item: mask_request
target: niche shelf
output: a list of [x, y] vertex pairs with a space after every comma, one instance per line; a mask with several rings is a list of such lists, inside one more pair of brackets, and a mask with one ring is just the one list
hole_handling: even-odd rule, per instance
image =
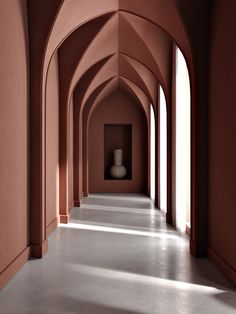
[[[132, 124], [105, 124], [104, 127], [104, 180], [113, 180], [117, 181], [126, 180], [132, 180]], [[121, 179], [115, 179], [110, 176], [109, 172], [110, 168], [113, 164], [113, 153], [115, 149], [123, 149], [123, 165], [127, 168], [127, 173], [125, 177]]]

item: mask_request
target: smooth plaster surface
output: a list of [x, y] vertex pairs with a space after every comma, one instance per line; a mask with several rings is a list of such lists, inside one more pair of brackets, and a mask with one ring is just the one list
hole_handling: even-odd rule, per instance
[[159, 211], [154, 211], [152, 203], [148, 198], [140, 195], [94, 194], [83, 200], [82, 208], [73, 208], [69, 225], [60, 225], [49, 238], [50, 251], [42, 260], [30, 260], [23, 268], [0, 293], [0, 313], [9, 314], [17, 313], [22, 314], [44, 314], [76, 313], [85, 314], [153, 314], [179, 313], [194, 314], [233, 314], [236, 310], [236, 293], [227, 281], [208, 259], [195, 259], [190, 255], [188, 240], [185, 236], [181, 236], [173, 229], [166, 225], [164, 214]]
[[[148, 129], [149, 121], [140, 107], [135, 101], [126, 94], [121, 92], [115, 92], [102, 101], [93, 112], [89, 124], [89, 138], [88, 142], [89, 158], [89, 192], [93, 193], [102, 192], [120, 192], [145, 193], [147, 184], [148, 174], [148, 170], [147, 166], [148, 162], [148, 156], [147, 152], [148, 146]], [[104, 124], [132, 124], [132, 180], [104, 180]]]
[[74, 182], [73, 173], [74, 169], [73, 158], [73, 119], [74, 110], [73, 112], [73, 103], [71, 103], [70, 108], [70, 132], [69, 151], [69, 158], [68, 162], [69, 174], [68, 195], [68, 208], [71, 209], [74, 205]]
[[58, 58], [57, 53], [52, 58], [48, 74], [47, 94], [46, 119], [46, 224], [47, 226], [55, 220], [59, 214], [59, 91], [58, 68]]
[[0, 5], [0, 40], [1, 44], [0, 51], [0, 275], [5, 268], [20, 254], [25, 250], [28, 244], [28, 136], [28, 46], [26, 10], [26, 6], [24, 2], [20, 0], [13, 1], [3, 0]]
[[213, 12], [212, 31], [210, 73], [210, 89], [209, 93], [210, 97], [209, 110], [209, 246], [218, 255], [220, 267], [226, 260], [228, 269], [224, 269], [236, 284], [236, 232], [235, 225], [236, 217], [235, 202], [236, 154], [235, 141], [236, 127], [235, 118], [236, 114], [235, 101], [235, 77], [236, 65], [235, 56], [236, 52], [235, 31], [235, 21], [236, 3], [231, 0], [225, 1], [216, 1]]

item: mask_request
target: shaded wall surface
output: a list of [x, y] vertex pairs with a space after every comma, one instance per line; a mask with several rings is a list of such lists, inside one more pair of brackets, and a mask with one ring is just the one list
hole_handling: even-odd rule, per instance
[[215, 2], [215, 6], [212, 15], [212, 28], [210, 76], [210, 92], [209, 115], [209, 239], [210, 255], [215, 261], [236, 284], [236, 230], [235, 226], [236, 218], [235, 193], [236, 167], [236, 148], [235, 144], [236, 124], [235, 81], [236, 65], [235, 16], [236, 3], [232, 0], [220, 0]]
[[[116, 92], [103, 100], [96, 108], [92, 114], [89, 125], [89, 135], [88, 139], [89, 151], [89, 193], [100, 192], [146, 193], [148, 172], [147, 133], [147, 128], [148, 124], [144, 113], [138, 104], [125, 94], [121, 92]], [[104, 180], [104, 124], [132, 124], [132, 180]]]
[[46, 97], [46, 225], [48, 229], [55, 220], [58, 216], [59, 212], [59, 93], [58, 70], [58, 63], [57, 54], [55, 54], [51, 60], [50, 67], [48, 72]]
[[69, 177], [68, 192], [68, 205], [69, 210], [73, 208], [71, 207], [74, 207], [74, 189], [73, 170], [73, 102], [71, 99], [70, 110], [70, 123], [69, 142], [69, 147], [68, 166]]
[[[0, 40], [1, 44], [0, 63], [0, 148], [0, 200], [1, 204], [0, 209], [0, 284], [1, 287], [1, 279], [8, 271], [8, 266], [28, 247], [28, 169], [27, 160], [28, 140], [27, 136], [28, 120], [28, 52], [27, 23], [25, 2], [21, 0], [11, 1], [7, 0], [0, 1]], [[15, 270], [11, 268], [10, 272]]]

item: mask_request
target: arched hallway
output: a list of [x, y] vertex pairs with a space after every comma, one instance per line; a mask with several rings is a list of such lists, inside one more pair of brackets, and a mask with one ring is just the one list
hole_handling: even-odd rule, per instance
[[[235, 208], [236, 148], [235, 144], [236, 128], [235, 84], [236, 62], [236, 0], [230, 0], [44, 0], [0, 0], [0, 288], [1, 312], [33, 312], [37, 311], [57, 312], [59, 297], [66, 302], [61, 311], [74, 311], [79, 302], [84, 312], [128, 311], [134, 313], [153, 312], [157, 301], [161, 314], [175, 310], [185, 313], [217, 312], [230, 313], [236, 310], [233, 289], [222, 276], [236, 286], [236, 212]], [[155, 207], [166, 212], [154, 211], [148, 196], [153, 198]], [[175, 230], [188, 234], [189, 239], [181, 235]], [[117, 290], [119, 298], [111, 298]]]
[[153, 205], [149, 198], [139, 195], [93, 194], [83, 200], [82, 208], [73, 208], [71, 215], [71, 220], [69, 224], [61, 224], [49, 238], [50, 251], [42, 260], [34, 259], [30, 260], [0, 294], [0, 313], [9, 314], [17, 313], [52, 314], [76, 313], [87, 314], [147, 314], [182, 313], [193, 314], [197, 313], [210, 314], [235, 313], [236, 301], [236, 292], [224, 277], [208, 259], [196, 259], [189, 255], [189, 248], [188, 239], [166, 224], [164, 212], [153, 209]]

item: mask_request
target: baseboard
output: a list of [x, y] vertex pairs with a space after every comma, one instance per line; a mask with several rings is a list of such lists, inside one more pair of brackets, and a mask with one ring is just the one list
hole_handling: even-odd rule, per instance
[[81, 206], [81, 202], [79, 201], [74, 201], [74, 207], [80, 207]]
[[46, 237], [47, 237], [55, 230], [58, 225], [60, 221], [60, 216], [56, 217], [51, 223], [50, 222], [46, 228]]
[[30, 247], [28, 247], [14, 259], [0, 274], [0, 289], [2, 289], [14, 276], [26, 262], [27, 262], [30, 257]]
[[236, 285], [236, 271], [230, 264], [226, 262], [224, 258], [218, 254], [215, 250], [208, 246], [208, 256], [211, 261], [217, 266], [232, 283], [235, 287]]
[[46, 240], [44, 240], [42, 244], [35, 245], [31, 245], [31, 255], [32, 257], [41, 258], [45, 255], [48, 249], [48, 241]]
[[190, 251], [193, 256], [197, 258], [206, 257], [207, 255], [207, 245], [205, 244], [200, 243], [196, 243], [193, 239], [190, 239]]
[[60, 223], [64, 224], [68, 224], [69, 222], [69, 215], [60, 215]]

